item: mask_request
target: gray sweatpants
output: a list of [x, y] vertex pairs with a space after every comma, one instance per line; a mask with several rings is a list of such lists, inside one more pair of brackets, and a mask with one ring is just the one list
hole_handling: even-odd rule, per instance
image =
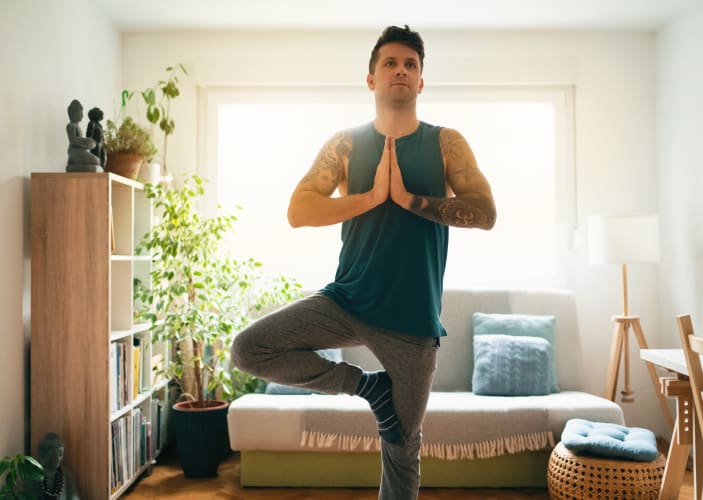
[[365, 345], [375, 355], [391, 378], [393, 403], [406, 439], [404, 445], [394, 445], [382, 440], [382, 473], [379, 495], [379, 500], [413, 500], [417, 498], [420, 482], [420, 462], [421, 430], [436, 364], [435, 338], [405, 335], [367, 325], [346, 312], [322, 294], [314, 294], [284, 307], [261, 318], [238, 334], [232, 347], [232, 360], [238, 368], [253, 375], [270, 381], [304, 387], [331, 394], [344, 393], [354, 395], [362, 373], [362, 369], [346, 362], [335, 363], [317, 355], [314, 350]]

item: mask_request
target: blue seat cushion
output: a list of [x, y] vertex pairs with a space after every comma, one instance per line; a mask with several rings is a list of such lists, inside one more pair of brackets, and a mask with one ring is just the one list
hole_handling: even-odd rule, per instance
[[612, 423], [594, 422], [582, 419], [575, 418], [567, 421], [560, 440], [566, 448], [574, 452], [585, 452], [606, 457], [628, 459], [638, 461], [652, 461], [658, 458], [658, 451], [656, 443], [656, 438], [653, 432], [647, 429], [635, 427], [628, 427]]

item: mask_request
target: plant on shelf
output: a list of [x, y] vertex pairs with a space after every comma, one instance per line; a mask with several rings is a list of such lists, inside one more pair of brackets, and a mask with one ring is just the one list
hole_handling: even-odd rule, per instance
[[139, 124], [130, 116], [126, 115], [125, 108], [132, 94], [125, 90], [122, 95], [122, 105], [119, 115], [118, 121], [108, 120], [104, 135], [105, 149], [107, 156], [106, 170], [111, 171], [132, 179], [136, 178], [143, 163], [150, 161], [158, 152], [149, 130]]
[[267, 307], [287, 302], [300, 295], [300, 285], [294, 280], [283, 276], [267, 277], [261, 272], [261, 263], [253, 259], [235, 260], [225, 252], [224, 243], [232, 231], [236, 216], [232, 214], [221, 214], [208, 218], [199, 216], [196, 203], [204, 194], [204, 182], [198, 175], [188, 176], [180, 189], [150, 184], [146, 186], [146, 196], [152, 199], [160, 220], [142, 240], [137, 251], [152, 256], [151, 288], [142, 284], [137, 285], [137, 301], [150, 309], [141, 313], [142, 318], [150, 321], [154, 340], [168, 341], [177, 348], [176, 357], [165, 370], [177, 382], [186, 398], [192, 399], [192, 406], [205, 407], [208, 400], [220, 398], [230, 401], [243, 392], [250, 392], [261, 385], [256, 381], [229, 369], [229, 350], [234, 335]]
[[132, 117], [126, 116], [121, 122], [119, 126], [113, 120], [108, 120], [105, 135], [105, 147], [108, 154], [116, 154], [120, 153], [138, 155], [143, 157], [148, 161], [156, 155], [158, 151], [148, 130], [134, 121]]
[[[158, 125], [159, 129], [163, 132], [162, 163], [165, 175], [168, 172], [166, 160], [167, 155], [168, 137], [175, 131], [175, 122], [171, 114], [171, 101], [180, 95], [179, 82], [179, 76], [185, 76], [189, 74], [183, 64], [179, 63], [175, 65], [166, 67], [167, 76], [165, 80], [159, 80], [155, 86], [141, 92], [142, 97], [147, 107], [146, 112], [146, 117], [149, 122], [154, 125]], [[157, 93], [159, 98], [157, 103]]]
[[0, 481], [4, 477], [4, 481], [0, 486], [0, 499], [32, 499], [37, 497], [32, 494], [24, 491], [24, 485], [30, 482], [41, 482], [44, 478], [43, 466], [36, 460], [30, 456], [20, 455], [6, 456], [0, 460]]

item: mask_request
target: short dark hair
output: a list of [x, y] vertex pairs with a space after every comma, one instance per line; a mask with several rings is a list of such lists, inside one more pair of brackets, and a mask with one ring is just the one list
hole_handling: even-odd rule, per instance
[[369, 74], [373, 74], [379, 55], [380, 48], [384, 45], [395, 42], [400, 43], [414, 50], [418, 53], [420, 62], [420, 68], [422, 71], [424, 64], [424, 43], [419, 33], [410, 29], [407, 24], [402, 28], [395, 26], [390, 26], [384, 29], [373, 48], [369, 62]]

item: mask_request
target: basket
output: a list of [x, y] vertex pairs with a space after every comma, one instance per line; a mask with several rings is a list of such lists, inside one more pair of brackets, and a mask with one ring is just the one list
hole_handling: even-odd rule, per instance
[[587, 499], [600, 500], [608, 499], [633, 500], [658, 499], [666, 461], [661, 452], [656, 460], [648, 462], [600, 458], [592, 455], [577, 455], [568, 450], [562, 443], [558, 443], [550, 455], [547, 477], [550, 499], [563, 500]]

